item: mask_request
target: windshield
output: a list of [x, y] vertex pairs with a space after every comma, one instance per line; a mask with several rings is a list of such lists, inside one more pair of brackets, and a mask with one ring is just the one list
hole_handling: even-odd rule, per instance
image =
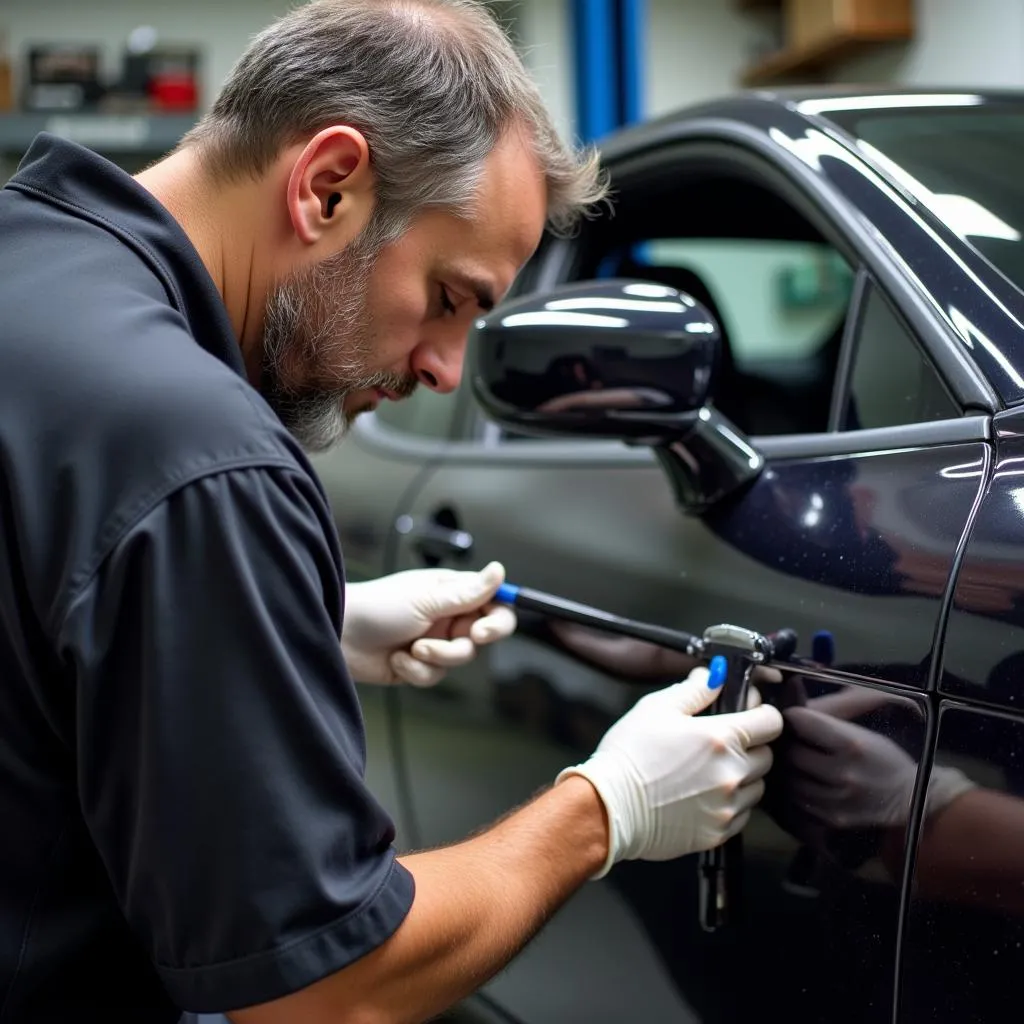
[[1021, 289], [1024, 285], [1024, 104], [1005, 102], [951, 108], [871, 109], [831, 109], [822, 113], [859, 139], [866, 155], [872, 158], [957, 234], [971, 243]]

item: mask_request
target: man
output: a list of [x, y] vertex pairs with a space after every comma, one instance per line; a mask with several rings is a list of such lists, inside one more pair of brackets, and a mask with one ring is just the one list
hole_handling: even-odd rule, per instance
[[355, 414], [423, 386], [447, 392], [457, 385], [472, 320], [500, 299], [537, 245], [546, 221], [565, 229], [603, 193], [591, 158], [579, 159], [560, 144], [535, 90], [499, 28], [471, 0], [316, 0], [267, 29], [243, 56], [210, 114], [171, 156], [133, 179], [84, 149], [43, 135], [0, 196], [0, 481], [0, 532], [5, 560], [0, 589], [0, 1010], [7, 1020], [174, 1021], [181, 1010], [226, 1011], [236, 1023], [422, 1020], [465, 995], [503, 965], [579, 885], [625, 858], [665, 859], [714, 845], [740, 829], [761, 794], [780, 715], [765, 705], [735, 716], [691, 717], [714, 699], [703, 674], [646, 698], [611, 729], [592, 758], [489, 831], [451, 848], [395, 858], [392, 823], [365, 788], [363, 728], [352, 681], [430, 683], [515, 627], [511, 612], [490, 605], [504, 572], [407, 574], [345, 588], [330, 508], [302, 450], [329, 446]]

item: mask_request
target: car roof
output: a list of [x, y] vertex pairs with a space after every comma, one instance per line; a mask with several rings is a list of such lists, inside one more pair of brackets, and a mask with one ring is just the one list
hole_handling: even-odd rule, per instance
[[[1024, 90], [834, 85], [830, 86], [752, 89], [689, 105], [616, 132], [599, 141], [603, 160], [611, 169], [619, 162], [687, 138], [727, 137], [759, 142], [758, 149], [771, 151], [782, 162], [808, 161], [789, 152], [780, 139], [811, 138], [825, 128], [836, 146], [845, 138], [846, 152], [840, 164], [857, 171], [859, 188], [840, 178], [845, 171], [826, 168], [814, 158], [812, 174], [827, 183], [833, 214], [856, 208], [861, 215], [865, 194], [886, 191], [881, 185], [862, 186], [873, 181], [884, 183], [902, 211], [887, 214], [888, 225], [875, 224], [904, 266], [914, 265], [915, 303], [922, 296], [941, 326], [952, 361], [958, 364], [965, 356], [977, 366], [1004, 405], [1024, 404], [1024, 293], [981, 254], [910, 197], [888, 170], [861, 152], [855, 137], [838, 119], [830, 118], [828, 108], [834, 103], [838, 115], [844, 98], [886, 97], [885, 111], [920, 110], [933, 106], [968, 109], [1024, 107]], [[894, 216], [903, 222], [898, 238], [889, 232]], [[876, 242], [859, 228], [852, 228], [868, 245]], [[988, 398], [967, 404], [988, 406]], [[915, 229], [908, 233], [907, 219], [915, 221]], [[920, 98], [934, 96], [934, 105]]]
[[[619, 129], [597, 141], [607, 159], [613, 159], [636, 148], [650, 136], [663, 136], [672, 125], [700, 118], [723, 118], [746, 122], [762, 119], [753, 117], [755, 109], [774, 109], [809, 121], [812, 115], [799, 110], [801, 104], [816, 101], [841, 102], [844, 98], [859, 99], [878, 96], [887, 98], [886, 109], [901, 110], [900, 97], [907, 97], [906, 109], [922, 108], [921, 97], [934, 95], [937, 106], [945, 106], [953, 96], [978, 97], [978, 106], [989, 104], [1024, 103], [1024, 89], [973, 88], [964, 86], [932, 87], [896, 87], [880, 85], [836, 85], [801, 86], [747, 89], [686, 105], [634, 125]], [[818, 111], [820, 117], [828, 114]]]

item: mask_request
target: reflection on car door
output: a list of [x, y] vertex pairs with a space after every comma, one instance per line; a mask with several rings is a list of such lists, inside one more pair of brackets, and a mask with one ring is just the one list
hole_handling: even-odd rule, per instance
[[[441, 396], [422, 389], [402, 404], [387, 404], [375, 414], [357, 418], [342, 444], [313, 460], [332, 506], [344, 554], [347, 578], [352, 582], [379, 577], [394, 560], [394, 523], [405, 507], [404, 502], [437, 461], [454, 428], [458, 411], [456, 396]], [[402, 790], [396, 774], [397, 754], [392, 742], [390, 706], [396, 699], [395, 692], [378, 686], [358, 686], [367, 737], [367, 779], [371, 789], [396, 821], [399, 841], [405, 843], [409, 834], [408, 814], [403, 812]]]
[[[927, 816], [917, 840], [914, 881], [903, 951], [901, 1019], [971, 1024], [1000, 1018], [1020, 998], [1019, 964], [1024, 941], [1024, 627], [1020, 614], [1024, 603], [1024, 505], [1020, 471], [1024, 464], [1020, 411], [1012, 410], [996, 417], [998, 454], [958, 572], [939, 685], [943, 696], [933, 777], [953, 769], [963, 772], [978, 788]], [[964, 467], [980, 476], [982, 467]]]
[[[694, 631], [724, 620], [767, 632], [788, 626], [800, 633], [800, 654], [815, 655], [818, 667], [771, 698], [806, 703], [835, 692], [853, 694], [855, 724], [886, 738], [914, 764], [924, 758], [928, 711], [925, 697], [946, 583], [980, 483], [964, 466], [982, 467], [987, 457], [987, 423], [980, 417], [962, 418], [936, 378], [915, 417], [844, 433], [826, 433], [829, 422], [867, 427], [868, 405], [862, 386], [879, 346], [908, 345], [910, 357], [881, 364], [935, 375], [908, 331], [862, 272], [833, 319], [821, 318], [827, 346], [808, 343], [732, 365], [717, 393], [736, 419], [745, 412], [730, 387], [777, 397], [750, 410], [782, 436], [761, 441], [769, 467], [742, 498], [701, 518], [681, 515], [649, 453], [598, 443], [552, 442], [484, 435], [452, 446], [414, 494], [408, 514], [420, 522], [447, 508], [473, 541], [473, 563], [501, 559], [512, 580], [630, 616]], [[894, 848], [873, 827], [797, 828], [787, 801], [784, 769], [746, 832], [742, 922], [716, 935], [700, 931], [694, 858], [667, 864], [624, 864], [574, 897], [527, 952], [487, 988], [515, 1016], [530, 1021], [729, 1021], [776, 1006], [789, 1022], [891, 1020], [903, 861], [886, 853], [906, 846], [901, 819]], [[402, 692], [402, 727], [420, 843], [452, 842], [527, 798], [568, 763], [586, 757], [609, 724], [651, 686], [686, 667], [642, 649], [524, 619], [522, 633], [434, 691]], [[782, 396], [808, 392], [827, 391], [819, 411], [778, 407]], [[653, 266], [650, 249], [619, 237], [618, 253]], [[396, 568], [415, 566], [419, 557], [410, 543], [398, 542]], [[834, 338], [836, 331], [855, 364], [846, 373]], [[575, 261], [595, 272], [610, 250]], [[818, 299], [830, 303], [836, 293], [824, 287]], [[718, 178], [711, 197], [727, 199]], [[802, 245], [815, 233], [798, 225]], [[842, 392], [829, 402], [837, 378]]]

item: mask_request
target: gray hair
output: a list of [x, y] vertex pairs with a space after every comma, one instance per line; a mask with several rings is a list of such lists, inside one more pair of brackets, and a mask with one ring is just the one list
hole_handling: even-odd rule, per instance
[[471, 210], [486, 157], [506, 132], [521, 127], [532, 146], [547, 184], [549, 226], [557, 233], [568, 233], [608, 193], [595, 151], [572, 149], [560, 139], [536, 87], [504, 31], [479, 0], [311, 0], [258, 33], [236, 65], [209, 113], [184, 139], [181, 146], [196, 146], [207, 169], [217, 179], [227, 180], [263, 174], [283, 148], [335, 123], [357, 128], [367, 140], [377, 182], [378, 228], [388, 242], [401, 235], [415, 214], [427, 207], [443, 207], [464, 215]]

